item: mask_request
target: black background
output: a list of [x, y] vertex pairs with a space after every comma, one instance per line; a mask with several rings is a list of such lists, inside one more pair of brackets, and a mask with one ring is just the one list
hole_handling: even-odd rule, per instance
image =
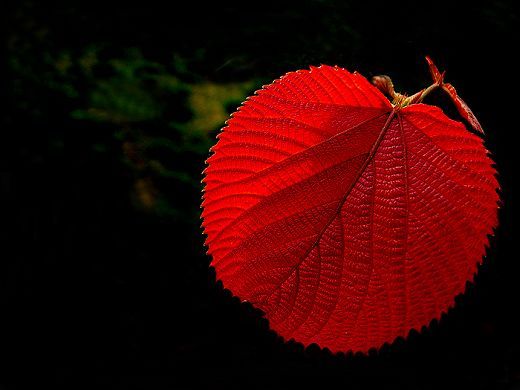
[[[388, 2], [383, 5], [364, 1], [302, 1], [294, 2], [185, 3], [147, 1], [137, 7], [123, 2], [67, 2], [48, 4], [26, 1], [12, 3], [5, 9], [5, 67], [2, 73], [2, 93], [7, 98], [2, 116], [1, 139], [2, 182], [1, 217], [3, 226], [0, 268], [0, 388], [13, 389], [65, 384], [72, 388], [92, 387], [152, 389], [346, 388], [427, 389], [454, 387], [461, 389], [520, 389], [518, 262], [513, 250], [512, 191], [517, 131], [518, 64], [513, 54], [518, 51], [518, 15], [509, 1], [464, 5], [459, 2]], [[79, 94], [70, 99], [44, 84], [50, 73], [42, 59], [63, 49], [73, 54], [92, 43], [102, 43], [107, 57], [116, 57], [128, 47], [138, 47], [146, 58], [166, 65], [174, 52], [186, 59], [195, 78], [219, 83], [273, 79], [288, 71], [322, 63], [337, 64], [367, 75], [390, 74], [400, 92], [414, 93], [430, 82], [423, 56], [431, 55], [475, 112], [486, 130], [486, 143], [496, 159], [502, 191], [500, 227], [474, 285], [469, 285], [466, 295], [457, 298], [456, 308], [429, 327], [367, 356], [334, 355], [315, 347], [283, 342], [252, 307], [240, 303], [217, 283], [205, 251], [197, 217], [200, 187], [164, 183], [164, 194], [175, 194], [174, 208], [179, 218], [141, 211], [129, 194], [133, 178], [113, 150], [119, 150], [111, 126], [74, 119], [69, 115], [81, 102], [88, 88], [77, 81]], [[196, 153], [179, 152], [176, 163], [196, 182], [200, 181], [207, 147]], [[442, 96], [434, 96], [430, 102], [441, 104], [449, 115], [457, 115]], [[183, 99], [168, 101], [167, 112], [179, 113]], [[92, 153], [92, 145], [103, 141], [106, 153]], [[165, 124], [158, 120], [147, 126], [158, 133]]]

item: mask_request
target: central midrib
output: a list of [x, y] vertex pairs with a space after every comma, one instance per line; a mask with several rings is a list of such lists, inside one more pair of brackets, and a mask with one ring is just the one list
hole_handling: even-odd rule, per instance
[[[394, 108], [390, 113], [378, 136], [378, 137], [372, 146], [366, 159], [358, 171], [356, 176], [352, 181], [351, 185], [349, 186], [340, 200], [336, 209], [331, 215], [321, 230], [312, 244], [297, 263], [292, 266], [284, 279], [280, 281], [279, 286], [281, 286], [288, 277], [295, 271], [317, 246], [326, 230], [338, 215], [352, 190], [375, 155], [392, 121], [395, 117], [399, 109]], [[278, 289], [274, 289], [270, 296]]]

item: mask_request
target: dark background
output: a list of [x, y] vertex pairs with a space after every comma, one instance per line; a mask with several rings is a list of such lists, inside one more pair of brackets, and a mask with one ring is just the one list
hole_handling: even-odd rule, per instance
[[[434, 389], [455, 386], [460, 389], [520, 389], [518, 260], [512, 249], [512, 166], [517, 135], [518, 64], [513, 55], [519, 48], [518, 16], [511, 0], [463, 6], [460, 2], [387, 2], [385, 6], [364, 1], [241, 2], [237, 3], [190, 1], [185, 3], [148, 1], [137, 7], [124, 2], [57, 2], [19, 1], [3, 6], [2, 96], [6, 97], [1, 116], [1, 223], [7, 229], [1, 235], [0, 282], [0, 389], [16, 389], [65, 384], [72, 388], [192, 389], [321, 388]], [[337, 64], [366, 75], [389, 74], [400, 92], [414, 93], [429, 83], [425, 54], [432, 56], [476, 113], [487, 132], [486, 141], [496, 160], [503, 190], [500, 228], [474, 285], [469, 285], [466, 295], [457, 298], [456, 308], [423, 330], [367, 356], [338, 355], [278, 339], [254, 308], [240, 303], [217, 283], [204, 249], [199, 217], [201, 171], [210, 146], [228, 114], [253, 90], [288, 71], [322, 63]], [[439, 104], [453, 117], [458, 116], [444, 96], [434, 95], [429, 102]]]

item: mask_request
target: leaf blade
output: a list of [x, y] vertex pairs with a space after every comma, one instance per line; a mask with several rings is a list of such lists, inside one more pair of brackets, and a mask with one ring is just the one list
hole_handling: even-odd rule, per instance
[[[493, 167], [480, 138], [468, 132], [460, 123], [450, 120], [438, 109], [420, 103], [395, 110], [384, 96], [361, 76], [342, 69], [324, 66], [288, 74], [250, 98], [228, 123], [210, 157], [204, 178], [203, 225], [217, 275], [232, 292], [263, 310], [275, 330], [286, 339], [293, 338], [306, 344], [314, 343], [331, 349], [364, 351], [403, 336], [412, 328], [418, 329], [447, 309], [470, 278], [483, 254], [489, 233], [496, 224], [497, 185]], [[442, 286], [438, 289], [427, 280], [434, 280]], [[486, 218], [479, 219], [477, 213], [486, 211]], [[467, 248], [460, 244], [464, 239], [472, 245]], [[433, 216], [428, 216], [427, 207], [433, 207]], [[429, 184], [435, 190], [425, 191]]]

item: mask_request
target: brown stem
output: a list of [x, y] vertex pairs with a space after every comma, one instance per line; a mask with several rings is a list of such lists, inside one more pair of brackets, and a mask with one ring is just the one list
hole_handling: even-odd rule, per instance
[[392, 104], [401, 108], [405, 107], [411, 104], [421, 103], [427, 95], [428, 95], [434, 90], [443, 86], [444, 84], [443, 80], [444, 76], [444, 72], [440, 73], [431, 60], [427, 56], [427, 60], [429, 64], [430, 70], [434, 83], [411, 96], [408, 97], [404, 94], [399, 93], [395, 91], [393, 83], [390, 77], [386, 75], [380, 75], [372, 77], [372, 83], [384, 94], [392, 98]]
[[404, 103], [403, 107], [407, 105], [413, 104], [420, 103], [424, 100], [424, 98], [434, 90], [442, 86], [436, 82], [428, 87], [405, 99], [404, 99], [403, 103]]

